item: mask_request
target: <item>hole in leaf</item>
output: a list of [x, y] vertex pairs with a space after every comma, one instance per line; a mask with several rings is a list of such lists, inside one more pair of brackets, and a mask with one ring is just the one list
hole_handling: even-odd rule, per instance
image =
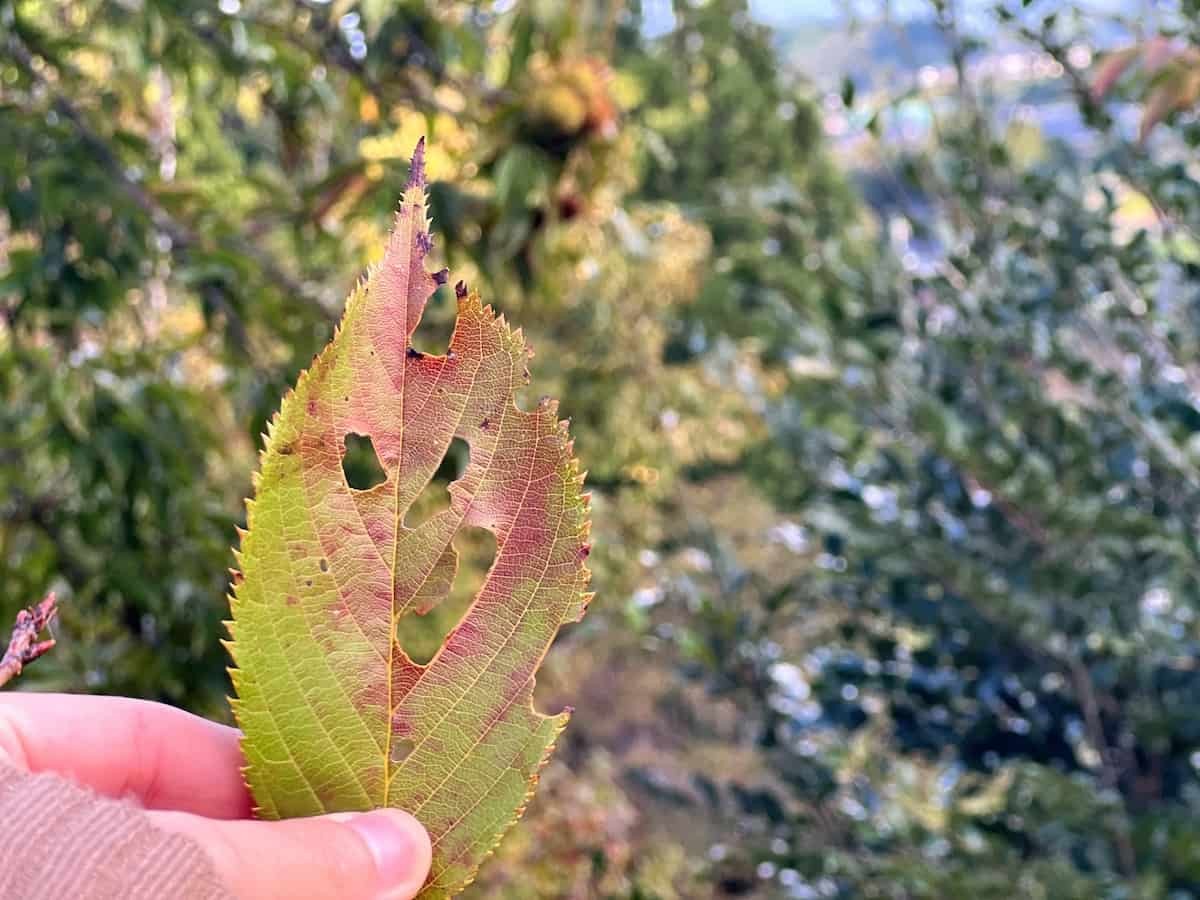
[[435, 654], [450, 632], [466, 613], [472, 600], [482, 585], [495, 558], [496, 544], [494, 535], [488, 529], [464, 526], [454, 537], [453, 544], [458, 554], [458, 570], [448, 596], [426, 615], [406, 615], [399, 620], [396, 639], [412, 661], [425, 665]]
[[370, 438], [356, 433], [349, 433], [344, 437], [345, 451], [342, 458], [343, 471], [347, 483], [353, 490], [369, 490], [387, 479]]
[[552, 641], [551, 648], [535, 677], [534, 694], [534, 709], [549, 715], [555, 715], [563, 711], [567, 706], [571, 697], [569, 667], [566, 662], [570, 657], [570, 650], [572, 643], [571, 633], [580, 624], [575, 622], [566, 622]]
[[535, 409], [546, 392], [544, 384], [534, 384], [531, 380], [515, 387], [513, 399], [514, 405], [521, 411], [528, 412]]
[[455, 437], [452, 441], [446, 453], [431, 479], [429, 483], [409, 508], [404, 519], [406, 527], [414, 529], [449, 507], [450, 503], [448, 488], [449, 484], [460, 477], [465, 470], [469, 460], [469, 446], [463, 439]]
[[454, 437], [441, 463], [433, 476], [434, 481], [443, 481], [447, 484], [461, 477], [466, 468], [469, 461], [470, 453], [469, 446], [465, 440]]
[[390, 746], [390, 758], [392, 763], [399, 763], [404, 761], [411, 753], [415, 747], [415, 741], [408, 739], [400, 739], [398, 740], [393, 740]]
[[454, 326], [457, 310], [452, 288], [444, 285], [437, 289], [428, 302], [410, 344], [413, 349], [426, 354], [442, 355], [447, 352]]

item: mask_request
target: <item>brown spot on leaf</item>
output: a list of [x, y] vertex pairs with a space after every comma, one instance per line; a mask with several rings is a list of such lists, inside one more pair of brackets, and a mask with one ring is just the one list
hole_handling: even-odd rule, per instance
[[319, 567], [322, 573], [328, 572], [329, 568], [329, 564], [326, 558], [322, 557], [319, 561]]
[[424, 358], [425, 354], [422, 352], [410, 346], [406, 351], [406, 356], [411, 359], [419, 360]]
[[298, 599], [293, 595], [288, 595], [285, 601], [287, 606], [291, 607], [298, 605]]
[[410, 739], [394, 739], [391, 744], [390, 753], [391, 762], [396, 763], [403, 762], [414, 750], [416, 745], [414, 741]]

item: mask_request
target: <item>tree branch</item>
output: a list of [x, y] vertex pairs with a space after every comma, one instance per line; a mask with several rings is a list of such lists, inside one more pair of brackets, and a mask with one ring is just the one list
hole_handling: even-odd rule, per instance
[[39, 603], [18, 612], [8, 647], [0, 663], [0, 687], [21, 674], [24, 666], [35, 660], [54, 647], [57, 642], [52, 638], [39, 641], [39, 636], [57, 616], [56, 596], [51, 591]]

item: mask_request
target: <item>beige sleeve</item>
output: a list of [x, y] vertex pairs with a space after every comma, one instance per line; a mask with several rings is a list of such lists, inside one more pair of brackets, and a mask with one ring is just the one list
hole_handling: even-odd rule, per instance
[[234, 900], [201, 849], [189, 839], [157, 829], [144, 813], [129, 804], [105, 798], [53, 774], [30, 775], [0, 764], [0, 898], [7, 900], [170, 900]]

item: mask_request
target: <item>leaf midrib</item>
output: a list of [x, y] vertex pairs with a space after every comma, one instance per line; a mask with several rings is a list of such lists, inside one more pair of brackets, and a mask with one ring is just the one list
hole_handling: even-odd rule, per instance
[[390, 773], [393, 731], [394, 704], [394, 671], [398, 622], [396, 595], [397, 568], [403, 513], [399, 507], [399, 494], [404, 461], [404, 454], [407, 425], [405, 417], [406, 382], [408, 363], [407, 351], [411, 341], [409, 324], [412, 272], [424, 272], [424, 251], [419, 249], [417, 239], [418, 229], [416, 216], [420, 213], [424, 225], [425, 211], [425, 196], [421, 188], [421, 203], [410, 202], [405, 198], [409, 214], [406, 220], [406, 244], [408, 248], [408, 264], [403, 269], [404, 291], [399, 297], [403, 305], [404, 351], [400, 356], [399, 415], [399, 448], [394, 477], [393, 498], [392, 561], [390, 574], [388, 651], [385, 669], [387, 695], [383, 768], [383, 806], [388, 806], [391, 780]]

